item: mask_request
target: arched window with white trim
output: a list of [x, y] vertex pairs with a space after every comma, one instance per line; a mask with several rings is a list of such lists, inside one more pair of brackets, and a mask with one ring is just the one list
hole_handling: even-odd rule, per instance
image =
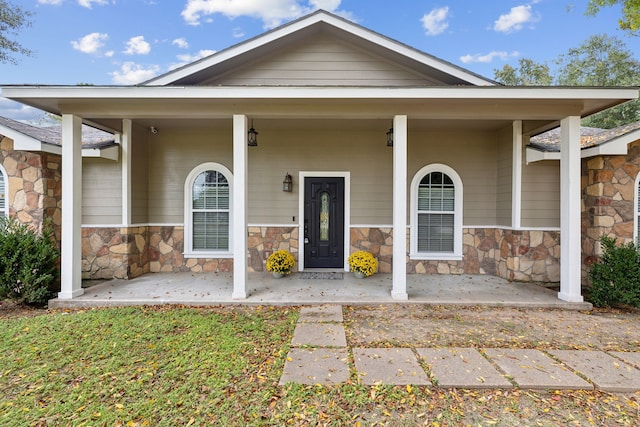
[[185, 182], [185, 256], [196, 257], [212, 257], [229, 256], [232, 250], [231, 229], [232, 217], [231, 213], [232, 181], [232, 174], [225, 166], [212, 162], [199, 165], [191, 171]]
[[463, 192], [461, 179], [455, 170], [448, 166], [441, 164], [434, 164], [423, 167], [412, 179], [411, 194], [411, 257], [415, 259], [462, 259], [462, 209], [463, 205], [462, 200]]
[[8, 200], [8, 179], [4, 168], [0, 164], [0, 217], [8, 216], [9, 212]]

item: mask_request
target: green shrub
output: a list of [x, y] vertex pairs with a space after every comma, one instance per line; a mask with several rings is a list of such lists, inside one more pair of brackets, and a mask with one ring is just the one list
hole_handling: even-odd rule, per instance
[[51, 227], [47, 225], [41, 234], [14, 219], [3, 217], [0, 221], [0, 298], [9, 298], [21, 304], [45, 304], [51, 296], [53, 288], [57, 283], [59, 275], [58, 265], [59, 253], [55, 244]]
[[600, 241], [604, 251], [600, 261], [592, 265], [589, 273], [592, 285], [589, 295], [590, 301], [597, 306], [612, 306], [620, 303], [640, 307], [640, 257], [637, 246], [633, 243], [629, 243], [617, 246], [614, 238], [603, 236]]

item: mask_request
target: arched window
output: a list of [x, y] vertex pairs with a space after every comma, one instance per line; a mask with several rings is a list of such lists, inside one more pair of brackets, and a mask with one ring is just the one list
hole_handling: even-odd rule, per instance
[[450, 167], [440, 164], [434, 164], [423, 167], [413, 178], [411, 190], [411, 257], [417, 259], [462, 259], [462, 182], [458, 174]]
[[185, 183], [185, 256], [204, 257], [228, 256], [231, 252], [231, 227], [232, 217], [231, 213], [232, 175], [228, 169], [218, 163], [205, 163], [194, 168], [188, 176]]
[[0, 217], [8, 216], [9, 212], [8, 199], [7, 201], [8, 195], [8, 181], [6, 173], [3, 167], [0, 164]]

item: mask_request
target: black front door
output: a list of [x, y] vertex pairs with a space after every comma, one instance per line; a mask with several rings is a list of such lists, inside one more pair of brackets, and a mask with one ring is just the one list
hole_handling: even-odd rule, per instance
[[305, 201], [304, 224], [304, 268], [343, 268], [344, 264], [344, 177], [306, 177], [305, 182]]

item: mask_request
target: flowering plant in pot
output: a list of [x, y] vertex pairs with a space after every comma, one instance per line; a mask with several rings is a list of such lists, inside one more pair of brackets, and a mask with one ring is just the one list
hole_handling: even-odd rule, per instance
[[348, 259], [348, 263], [350, 267], [350, 271], [354, 272], [357, 277], [367, 277], [373, 275], [377, 270], [378, 266], [378, 262], [376, 258], [370, 253], [366, 251], [361, 250], [351, 254]]
[[274, 252], [269, 256], [267, 260], [266, 267], [267, 271], [272, 272], [275, 277], [280, 277], [284, 275], [290, 274], [295, 264], [295, 260], [292, 254], [286, 250], [279, 250]]

